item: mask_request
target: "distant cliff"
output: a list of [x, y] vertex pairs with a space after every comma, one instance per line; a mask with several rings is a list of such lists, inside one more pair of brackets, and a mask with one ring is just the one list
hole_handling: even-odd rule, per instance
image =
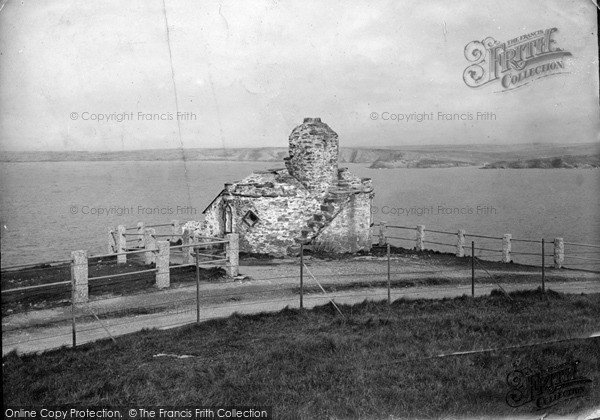
[[270, 148], [241, 148], [227, 149], [223, 148], [217, 149], [208, 148], [182, 149], [159, 149], [112, 151], [101, 152], [87, 151], [77, 151], [61, 152], [57, 151], [37, 152], [4, 152], [0, 154], [0, 161], [9, 162], [47, 162], [70, 161], [179, 161], [183, 160], [190, 161], [263, 161], [267, 162], [280, 161], [288, 154], [288, 148]]
[[[350, 163], [364, 164], [374, 169], [480, 166], [487, 168], [557, 168], [582, 167], [599, 167], [600, 143], [584, 143], [567, 145], [550, 143], [466, 145], [413, 145], [389, 147], [341, 147], [339, 151], [339, 164]], [[46, 151], [24, 152], [4, 151], [0, 153], [0, 162], [50, 162], [73, 161], [229, 161], [274, 162], [282, 163], [288, 153], [288, 147], [257, 147], [255, 148], [226, 148], [160, 149], [94, 152], [86, 151]]]
[[[183, 149], [145, 150], [94, 152], [83, 151], [61, 152], [54, 151], [46, 152], [5, 152], [0, 155], [0, 161], [7, 162], [50, 162], [73, 161], [224, 161], [282, 162], [288, 154], [288, 148], [248, 148], [210, 149]], [[467, 166], [483, 164], [481, 159], [469, 157], [463, 160], [458, 160], [454, 157], [470, 153], [463, 150], [454, 150], [450, 153], [442, 147], [428, 147], [412, 150], [410, 146], [401, 150], [389, 148], [340, 148], [339, 155], [339, 163], [356, 163], [371, 164], [371, 168], [404, 168]]]
[[412, 160], [403, 159], [388, 161], [390, 160], [378, 160], [372, 163], [368, 168], [375, 169], [383, 169], [406, 168], [441, 168], [456, 167], [473, 166], [477, 164], [469, 162], [449, 160], [431, 159], [424, 158], [422, 159], [410, 159]]
[[600, 154], [590, 156], [586, 155], [578, 156], [564, 156], [545, 158], [523, 160], [501, 161], [487, 164], [481, 169], [512, 169], [535, 168], [547, 169], [568, 168], [595, 168], [600, 167]]

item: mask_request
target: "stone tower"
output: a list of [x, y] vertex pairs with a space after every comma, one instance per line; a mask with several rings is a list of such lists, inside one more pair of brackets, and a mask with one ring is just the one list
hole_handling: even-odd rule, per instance
[[338, 160], [339, 146], [338, 135], [326, 124], [322, 122], [320, 118], [305, 118], [303, 123], [294, 128], [289, 137], [289, 157], [285, 158], [285, 163], [289, 173], [297, 179], [310, 191], [317, 195], [323, 195], [337, 179], [338, 171]]

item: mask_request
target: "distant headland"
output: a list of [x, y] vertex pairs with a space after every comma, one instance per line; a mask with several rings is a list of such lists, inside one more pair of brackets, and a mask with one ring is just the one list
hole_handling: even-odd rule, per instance
[[[432, 168], [478, 166], [486, 169], [499, 168], [589, 168], [600, 167], [600, 143], [582, 143], [566, 145], [553, 143], [530, 143], [524, 144], [500, 145], [496, 144], [452, 145], [419, 145], [380, 147], [341, 147], [339, 153], [339, 163], [352, 163], [365, 164], [374, 169], [411, 168]], [[258, 147], [254, 148], [206, 148], [127, 150], [119, 151], [0, 151], [0, 162], [54, 162], [77, 161], [223, 161], [252, 162], [281, 162], [288, 152], [287, 148], [271, 147]]]
[[483, 169], [526, 169], [530, 168], [534, 169], [583, 168], [596, 168], [600, 167], [600, 154], [595, 155], [565, 156], [559, 156], [548, 158], [540, 158], [523, 160], [503, 161], [494, 162], [483, 166]]

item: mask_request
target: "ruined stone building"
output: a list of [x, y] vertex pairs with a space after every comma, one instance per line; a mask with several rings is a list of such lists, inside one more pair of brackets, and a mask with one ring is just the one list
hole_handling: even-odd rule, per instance
[[289, 137], [289, 156], [284, 159], [285, 167], [255, 172], [240, 181], [225, 184], [224, 188], [203, 212], [205, 219], [201, 226], [201, 235], [221, 237], [228, 233], [238, 233], [240, 251], [281, 256], [297, 254], [301, 243], [313, 245], [327, 251], [342, 252], [353, 252], [371, 249], [371, 207], [374, 194], [371, 179], [354, 177], [346, 168], [338, 168], [338, 135], [318, 118], [305, 118], [303, 123], [294, 128]]

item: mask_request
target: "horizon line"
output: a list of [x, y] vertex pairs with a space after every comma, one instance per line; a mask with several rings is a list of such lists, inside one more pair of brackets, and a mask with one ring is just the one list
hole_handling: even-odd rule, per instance
[[[503, 146], [545, 145], [566, 147], [580, 145], [600, 145], [600, 140], [595, 141], [573, 143], [551, 142], [506, 143], [471, 143], [449, 144], [441, 144], [437, 143], [427, 144], [386, 145], [374, 146], [339, 146], [339, 149], [386, 149], [393, 148], [400, 149], [404, 147], [417, 147], [421, 148], [436, 147], [463, 147], [484, 146], [488, 147]], [[12, 153], [103, 153], [152, 151], [179, 150], [239, 150], [262, 149], [288, 149], [288, 147], [282, 146], [257, 146], [253, 147], [250, 146], [246, 147], [195, 147], [173, 148], [124, 149], [94, 150], [83, 150], [79, 149], [73, 150], [0, 150], [0, 154], [7, 152]]]

